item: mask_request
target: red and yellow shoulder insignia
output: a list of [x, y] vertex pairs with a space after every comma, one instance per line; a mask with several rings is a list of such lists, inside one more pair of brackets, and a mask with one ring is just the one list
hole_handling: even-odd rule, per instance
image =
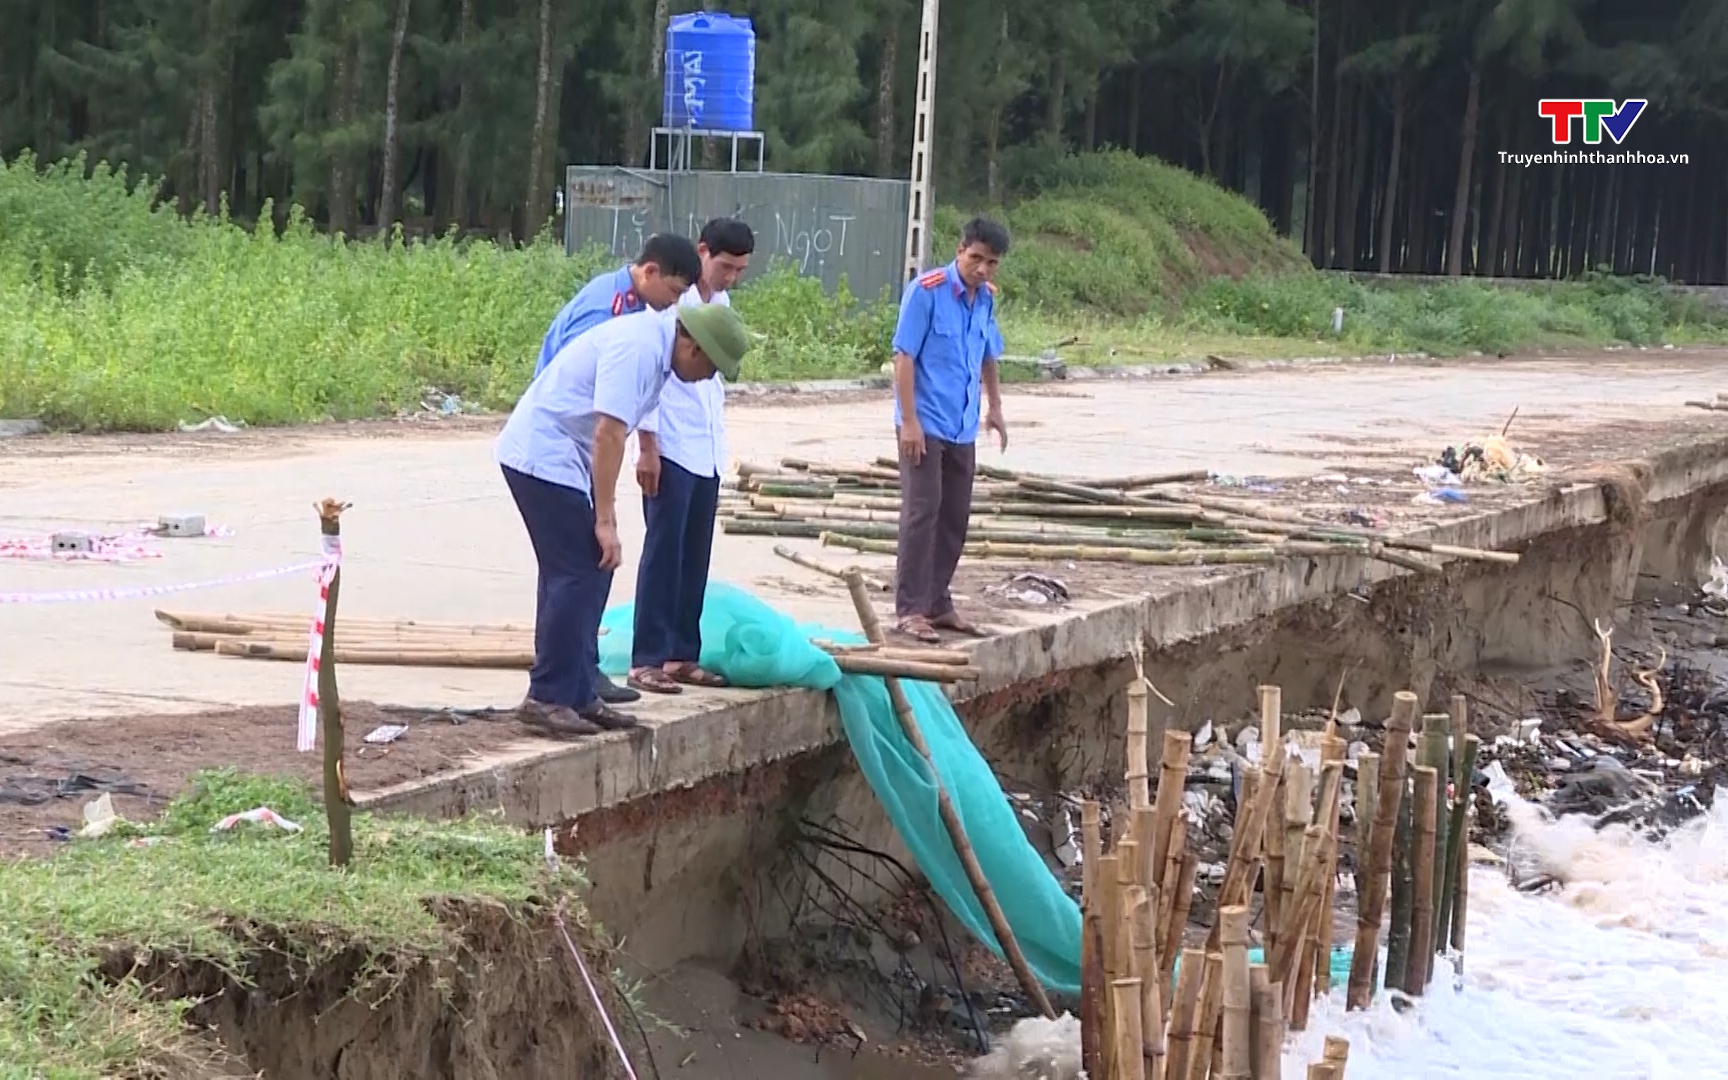
[[947, 281], [946, 268], [939, 268], [923, 275], [918, 280], [921, 287], [927, 289], [935, 288]]
[[621, 315], [624, 311], [626, 300], [625, 294], [621, 293], [616, 293], [611, 306], [611, 314], [615, 317]]

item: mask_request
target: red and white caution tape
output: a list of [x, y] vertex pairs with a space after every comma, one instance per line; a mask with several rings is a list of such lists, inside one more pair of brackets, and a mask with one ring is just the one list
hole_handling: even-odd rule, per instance
[[260, 581], [316, 570], [325, 565], [325, 560], [315, 560], [276, 568], [195, 582], [163, 585], [56, 591], [0, 593], [0, 605], [19, 604], [44, 604], [130, 600]]
[[317, 734], [319, 701], [318, 683], [328, 601], [329, 589], [341, 562], [342, 552], [340, 536], [323, 535], [321, 539], [325, 558], [320, 567], [317, 607], [311, 625], [304, 682], [299, 709], [296, 746], [299, 752], [308, 752], [315, 748]]
[[[91, 549], [87, 551], [54, 551], [52, 535], [0, 537], [0, 558], [38, 561], [127, 563], [162, 557], [162, 553], [150, 544], [162, 535], [155, 526], [140, 525], [120, 533], [90, 536]], [[232, 530], [225, 526], [208, 526], [204, 534], [209, 537], [223, 537], [232, 535]]]

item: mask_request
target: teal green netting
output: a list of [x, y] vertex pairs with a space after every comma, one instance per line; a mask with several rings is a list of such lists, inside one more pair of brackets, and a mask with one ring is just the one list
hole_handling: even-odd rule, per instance
[[[975, 937], [1001, 952], [940, 819], [936, 790], [923, 759], [903, 737], [882, 678], [842, 674], [831, 656], [810, 643], [812, 639], [861, 644], [859, 634], [798, 624], [741, 589], [722, 583], [709, 583], [701, 622], [703, 666], [746, 688], [793, 686], [834, 692], [847, 738], [866, 778], [931, 885]], [[1033, 971], [1046, 986], [1061, 993], [1078, 993], [1082, 915], [1026, 838], [1013, 807], [938, 686], [909, 680], [904, 686], [939, 773], [984, 872]], [[601, 667], [610, 675], [622, 675], [629, 669], [633, 604], [608, 610], [600, 643]]]

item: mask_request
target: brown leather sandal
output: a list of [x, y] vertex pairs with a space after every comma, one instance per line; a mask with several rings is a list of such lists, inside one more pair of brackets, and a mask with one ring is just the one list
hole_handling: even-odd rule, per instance
[[664, 670], [666, 674], [677, 683], [694, 687], [711, 688], [727, 688], [731, 683], [724, 677], [704, 669], [694, 662], [684, 662]]
[[629, 687], [643, 692], [667, 695], [674, 695], [682, 692], [682, 688], [677, 681], [659, 667], [638, 667], [630, 671], [627, 681]]
[[933, 627], [928, 619], [922, 616], [910, 616], [899, 621], [894, 628], [895, 632], [926, 644], [939, 644], [941, 640], [940, 636]]

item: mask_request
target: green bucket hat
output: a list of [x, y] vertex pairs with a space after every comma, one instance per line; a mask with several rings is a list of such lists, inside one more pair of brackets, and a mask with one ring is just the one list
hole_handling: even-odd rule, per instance
[[677, 310], [677, 320], [727, 381], [736, 381], [743, 356], [749, 347], [749, 339], [743, 321], [729, 305], [710, 304], [681, 304]]

